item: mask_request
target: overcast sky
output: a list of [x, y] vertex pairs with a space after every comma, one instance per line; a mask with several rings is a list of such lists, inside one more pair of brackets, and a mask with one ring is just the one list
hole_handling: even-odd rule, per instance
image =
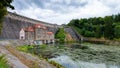
[[55, 23], [58, 24], [65, 24], [70, 23], [68, 22], [72, 19], [77, 19], [93, 17], [103, 17], [107, 15], [117, 14], [120, 13], [120, 0], [13, 0], [15, 1], [11, 4], [13, 4], [15, 8], [15, 10], [10, 10], [9, 8], [9, 11], [13, 12], [17, 12], [15, 13], [28, 17], [42, 21], [55, 24]]

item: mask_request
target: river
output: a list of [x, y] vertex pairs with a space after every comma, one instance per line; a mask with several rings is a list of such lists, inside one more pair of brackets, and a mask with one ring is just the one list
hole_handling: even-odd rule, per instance
[[93, 63], [81, 61], [75, 61], [71, 59], [72, 58], [66, 55], [61, 55], [63, 56], [59, 56], [55, 58], [49, 59], [52, 60], [53, 60], [57, 62], [67, 68], [120, 68], [120, 66], [112, 65], [108, 65], [104, 63]]
[[[89, 47], [86, 49], [82, 49], [80, 46], [80, 48], [78, 47], [74, 48], [73, 46], [72, 48], [66, 47], [59, 48], [55, 51], [58, 53], [60, 53], [59, 56], [55, 57], [56, 58], [52, 58], [49, 60], [53, 60], [57, 62], [67, 68], [120, 68], [120, 46], [106, 45], [100, 44], [96, 44], [84, 43], [81, 45]], [[67, 46], [69, 46], [68, 44]]]

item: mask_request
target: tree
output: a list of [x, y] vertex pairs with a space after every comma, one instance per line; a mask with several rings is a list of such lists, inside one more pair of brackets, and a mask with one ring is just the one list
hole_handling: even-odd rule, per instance
[[12, 8], [10, 9], [14, 9], [14, 8], [11, 4], [13, 0], [0, 0], [0, 34], [1, 32], [2, 26], [2, 22], [4, 17], [7, 13], [7, 7]]
[[85, 18], [81, 19], [80, 20], [76, 19], [71, 20], [69, 24], [71, 25], [69, 26], [71, 26], [78, 31], [78, 34], [79, 32], [82, 36], [87, 37], [94, 37], [98, 38], [103, 37], [107, 39], [113, 39], [115, 37], [116, 38], [120, 38], [119, 34], [120, 36], [120, 30], [119, 32], [120, 28], [120, 14], [116, 14], [118, 15], [114, 15], [103, 17], [105, 18], [100, 17], [88, 18], [89, 19]]
[[75, 26], [80, 27], [78, 26], [79, 24], [79, 19], [73, 19], [73, 21], [72, 19], [68, 25], [71, 26]]
[[10, 9], [14, 9], [14, 8], [11, 4], [13, 0], [0, 0], [0, 21], [7, 13], [7, 7], [12, 8]]
[[13, 0], [0, 0], [0, 7], [1, 9], [4, 8], [8, 7], [12, 9], [14, 9], [14, 8], [11, 4]]
[[113, 27], [112, 24], [113, 24], [112, 17], [110, 16], [106, 16], [104, 22], [105, 20], [105, 30], [104, 34], [105, 38], [109, 39], [113, 39], [114, 32], [112, 31], [114, 31], [112, 27]]
[[56, 38], [60, 40], [58, 41], [63, 43], [65, 40], [66, 34], [64, 30], [64, 28], [60, 28], [56, 34], [55, 33], [55, 38]]
[[96, 28], [96, 36], [94, 37], [99, 38], [101, 37], [101, 29], [99, 24]]
[[116, 38], [120, 38], [120, 25], [116, 25], [114, 29], [115, 33], [114, 31], [115, 37]]

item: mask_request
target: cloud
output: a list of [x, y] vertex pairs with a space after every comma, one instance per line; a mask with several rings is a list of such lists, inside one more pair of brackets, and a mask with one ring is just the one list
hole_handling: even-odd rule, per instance
[[109, 15], [116, 14], [120, 12], [120, 0], [114, 0], [116, 1], [112, 0], [14, 0], [13, 5], [15, 6], [16, 10], [12, 11], [13, 10], [8, 10], [13, 12], [14, 12], [14, 11], [18, 13], [19, 14], [35, 19], [51, 23], [63, 24], [67, 24], [72, 19], [76, 19], [76, 18], [80, 19], [81, 18], [98, 17], [100, 16], [101, 17], [105, 17], [103, 16]]

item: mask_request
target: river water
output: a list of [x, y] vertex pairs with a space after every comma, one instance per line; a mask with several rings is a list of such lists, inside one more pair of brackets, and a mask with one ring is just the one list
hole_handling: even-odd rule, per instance
[[112, 65], [107, 65], [103, 63], [93, 63], [81, 61], [76, 61], [72, 60], [69, 56], [65, 55], [61, 55], [63, 56], [59, 56], [55, 58], [49, 59], [52, 60], [53, 60], [57, 62], [67, 68], [120, 68], [120, 66]]

